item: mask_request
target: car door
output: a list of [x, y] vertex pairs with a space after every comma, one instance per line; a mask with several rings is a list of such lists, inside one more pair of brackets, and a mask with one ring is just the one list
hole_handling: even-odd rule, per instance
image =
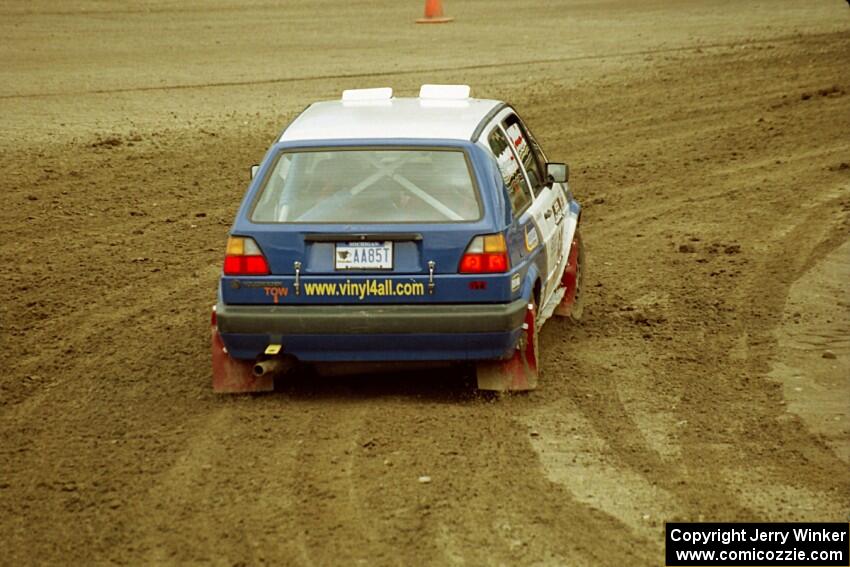
[[545, 159], [536, 148], [536, 144], [526, 128], [516, 114], [509, 114], [503, 122], [502, 126], [519, 160], [520, 166], [533, 193], [533, 202], [529, 210], [540, 231], [546, 252], [546, 274], [541, 296], [541, 306], [546, 304], [552, 292], [558, 288], [564, 259], [563, 248], [563, 220], [565, 212], [565, 204], [559, 188], [548, 182], [548, 178], [545, 173]]
[[495, 158], [505, 186], [508, 192], [513, 220], [520, 234], [524, 235], [524, 250], [520, 251], [520, 257], [536, 251], [540, 241], [539, 228], [533, 216], [529, 211], [533, 202], [533, 196], [516, 154], [499, 122], [494, 122], [485, 137], [489, 148]]

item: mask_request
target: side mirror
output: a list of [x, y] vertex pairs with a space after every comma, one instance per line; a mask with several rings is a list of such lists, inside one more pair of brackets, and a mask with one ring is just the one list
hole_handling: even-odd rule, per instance
[[555, 183], [566, 183], [569, 179], [569, 166], [564, 163], [547, 163], [546, 168], [548, 177]]
[[255, 177], [258, 172], [260, 168], [260, 166], [255, 164], [256, 165], [252, 165], [250, 170], [251, 180]]

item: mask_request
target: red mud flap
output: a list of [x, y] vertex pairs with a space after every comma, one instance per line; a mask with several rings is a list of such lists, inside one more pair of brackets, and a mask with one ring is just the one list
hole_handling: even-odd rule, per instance
[[572, 241], [568, 258], [568, 261], [563, 273], [561, 283], [566, 290], [562, 299], [554, 311], [555, 315], [563, 317], [571, 317], [575, 320], [580, 319], [582, 312], [582, 304], [580, 295], [581, 291], [582, 275], [582, 266], [584, 258], [583, 247], [581, 240], [580, 234], [577, 230]]
[[536, 308], [533, 302], [529, 304], [523, 327], [524, 331], [511, 358], [506, 360], [484, 361], [476, 364], [477, 386], [479, 390], [504, 391], [524, 391], [536, 389], [538, 381], [538, 345], [536, 323]]
[[213, 325], [211, 332], [212, 365], [213, 381], [213, 389], [215, 393], [245, 393], [274, 391], [274, 378], [271, 374], [260, 377], [255, 377], [252, 372], [253, 363], [234, 359], [228, 354], [217, 328]]

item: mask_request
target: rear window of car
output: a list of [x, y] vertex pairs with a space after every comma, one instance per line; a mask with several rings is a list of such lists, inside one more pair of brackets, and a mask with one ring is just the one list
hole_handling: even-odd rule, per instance
[[413, 222], [458, 222], [478, 220], [481, 216], [481, 209], [469, 162], [463, 150], [429, 149], [333, 149], [285, 152], [280, 154], [272, 171], [267, 175], [251, 215], [251, 221], [269, 223], [380, 223]]

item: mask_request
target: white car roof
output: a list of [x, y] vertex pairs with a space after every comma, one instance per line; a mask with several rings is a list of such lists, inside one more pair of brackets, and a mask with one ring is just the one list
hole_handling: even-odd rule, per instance
[[435, 139], [470, 140], [476, 129], [490, 112], [505, 104], [498, 100], [478, 99], [387, 98], [382, 100], [342, 100], [313, 103], [288, 126], [280, 138], [280, 142], [356, 139]]

